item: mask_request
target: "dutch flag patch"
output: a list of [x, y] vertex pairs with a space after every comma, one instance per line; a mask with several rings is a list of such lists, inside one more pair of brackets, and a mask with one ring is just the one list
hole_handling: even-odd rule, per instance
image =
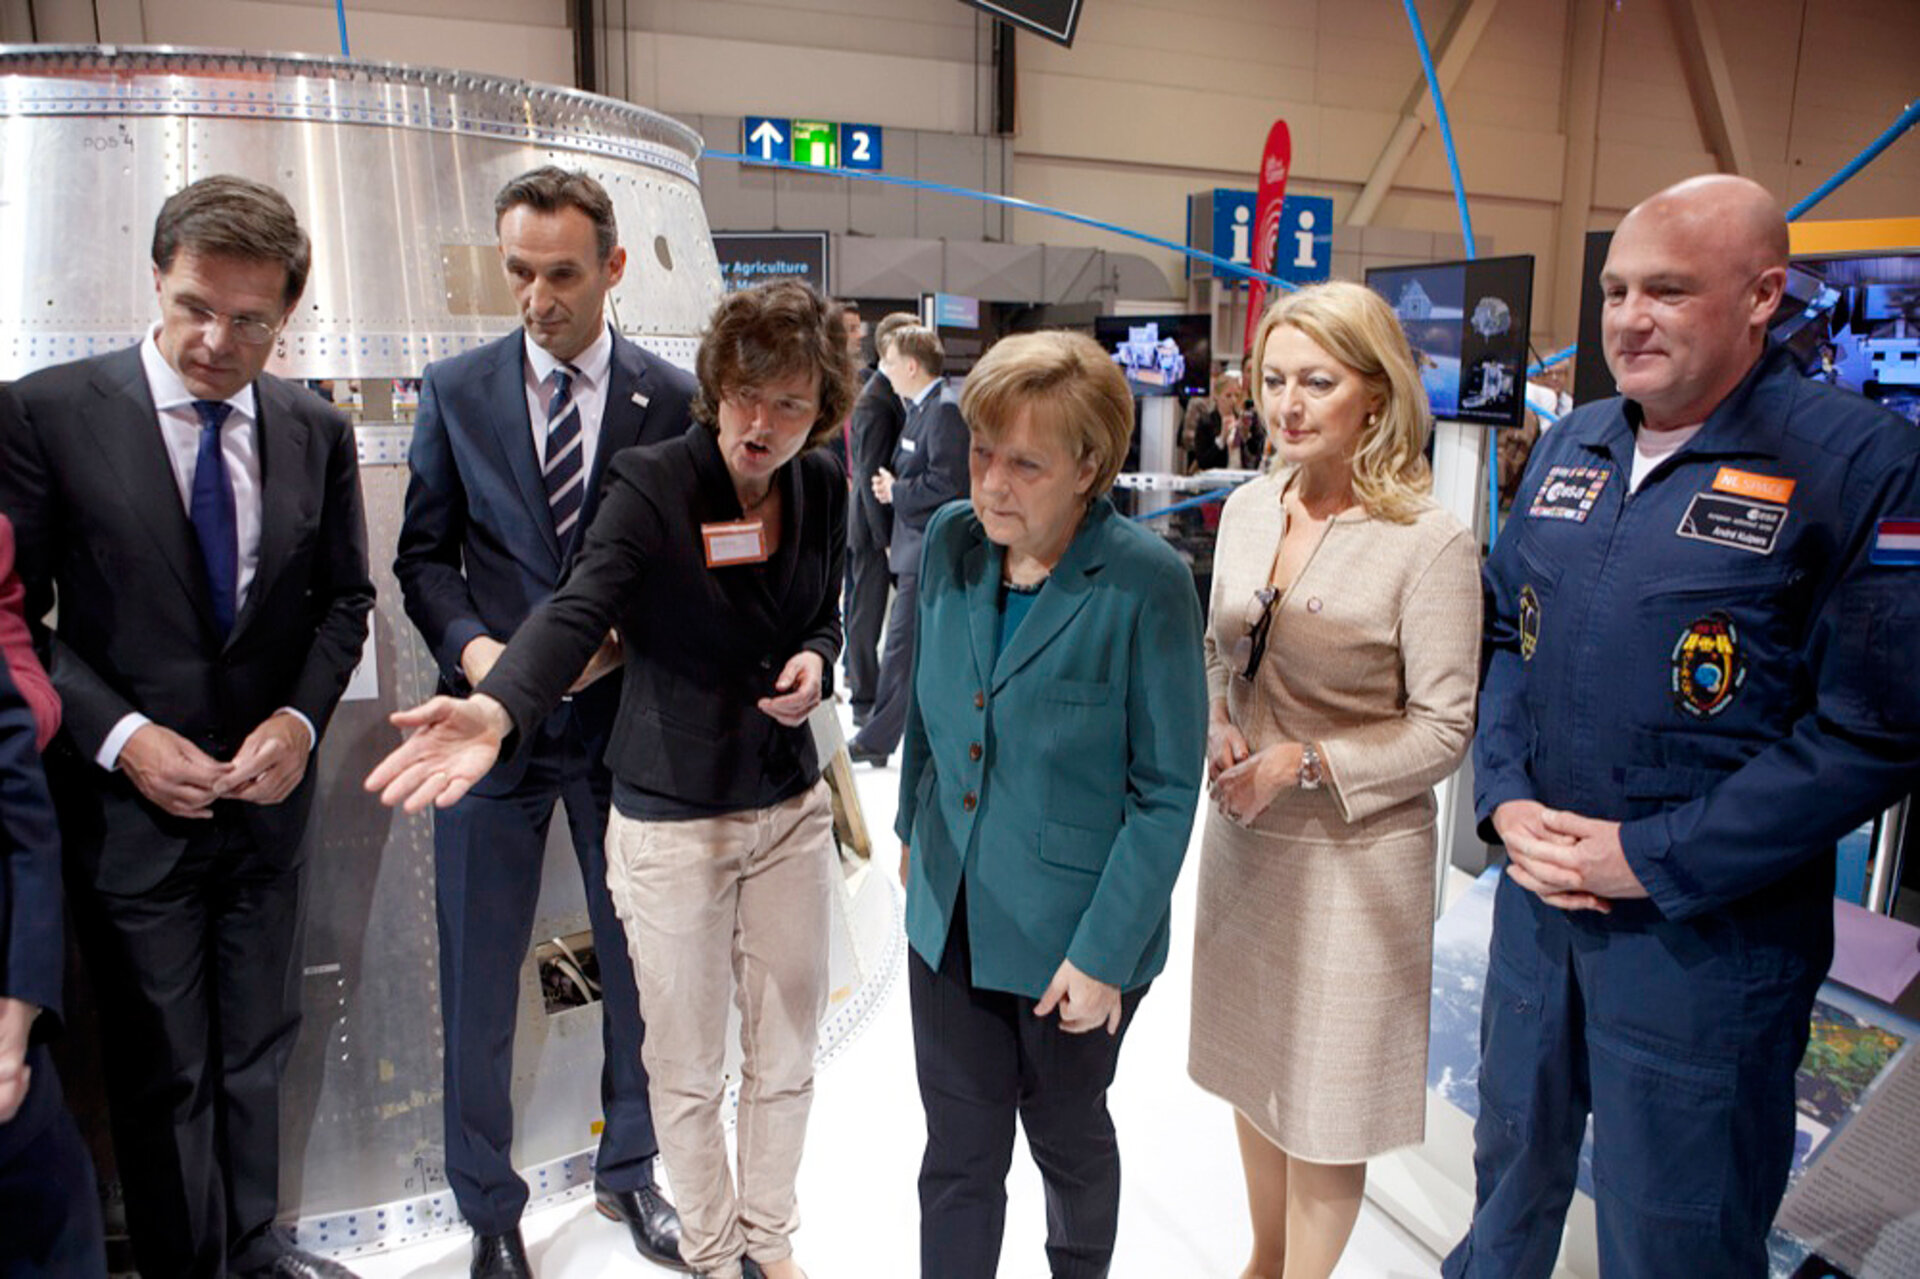
[[1920, 518], [1886, 518], [1879, 521], [1869, 560], [1876, 565], [1920, 566]]

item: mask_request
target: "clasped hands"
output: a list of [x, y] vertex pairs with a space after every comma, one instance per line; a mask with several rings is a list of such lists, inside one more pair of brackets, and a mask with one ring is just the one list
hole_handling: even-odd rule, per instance
[[1620, 824], [1553, 809], [1532, 800], [1511, 800], [1498, 805], [1491, 820], [1510, 857], [1507, 872], [1514, 881], [1549, 905], [1566, 910], [1610, 911], [1614, 900], [1643, 899], [1649, 895], [1627, 861], [1620, 839]]
[[1227, 819], [1243, 826], [1252, 822], [1284, 791], [1298, 785], [1303, 745], [1284, 741], [1254, 753], [1239, 729], [1226, 719], [1217, 716], [1210, 721], [1207, 756], [1210, 799]]
[[290, 711], [278, 711], [251, 732], [230, 761], [217, 761], [183, 736], [154, 722], [143, 725], [123, 744], [116, 765], [148, 800], [175, 817], [201, 819], [210, 818], [214, 801], [224, 799], [266, 805], [283, 801], [305, 776], [311, 744], [306, 726]]

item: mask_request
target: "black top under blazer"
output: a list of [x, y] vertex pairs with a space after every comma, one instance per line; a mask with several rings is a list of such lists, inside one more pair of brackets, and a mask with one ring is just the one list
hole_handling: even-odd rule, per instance
[[675, 441], [623, 450], [611, 463], [600, 507], [571, 570], [554, 596], [530, 616], [477, 690], [501, 701], [519, 735], [536, 728], [585, 665], [610, 627], [619, 629], [627, 653], [620, 706], [605, 760], [618, 783], [683, 807], [682, 816], [765, 807], [811, 787], [821, 772], [809, 727], [786, 728], [758, 709], [790, 657], [806, 649], [822, 656], [824, 695], [842, 641], [838, 599], [845, 554], [846, 482], [832, 456], [811, 450], [775, 473], [783, 497], [780, 547], [766, 564], [706, 568], [701, 525], [741, 520], [744, 514], [712, 429], [697, 423]]

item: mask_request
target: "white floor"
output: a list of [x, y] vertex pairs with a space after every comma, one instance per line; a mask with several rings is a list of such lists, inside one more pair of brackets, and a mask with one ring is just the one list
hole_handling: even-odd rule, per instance
[[[1197, 1089], [1184, 1074], [1197, 844], [1174, 896], [1174, 953], [1132, 1025], [1110, 1100], [1123, 1152], [1125, 1184], [1113, 1279], [1231, 1279], [1241, 1273], [1250, 1240], [1232, 1124], [1227, 1106]], [[924, 1124], [915, 1082], [908, 1008], [902, 974], [872, 1024], [820, 1073], [799, 1189], [804, 1223], [795, 1238], [796, 1256], [813, 1279], [876, 1279], [917, 1274], [916, 1177]], [[529, 1215], [522, 1225], [532, 1263], [541, 1279], [665, 1275], [635, 1255], [621, 1228], [598, 1217], [585, 1196]], [[1368, 1203], [1335, 1279], [1427, 1279], [1438, 1272], [1438, 1259]], [[1040, 1181], [1022, 1147], [1016, 1151], [999, 1279], [1045, 1279], [1044, 1220]], [[401, 1249], [350, 1263], [367, 1279], [455, 1279], [466, 1274], [469, 1244], [462, 1238]], [[876, 835], [875, 863], [897, 864], [898, 844], [889, 833], [896, 805], [897, 769], [860, 768], [856, 779], [867, 822]]]

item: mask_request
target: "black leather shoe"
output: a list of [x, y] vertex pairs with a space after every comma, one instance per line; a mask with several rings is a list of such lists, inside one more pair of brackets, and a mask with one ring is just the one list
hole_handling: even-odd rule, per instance
[[532, 1273], [520, 1232], [516, 1228], [500, 1234], [474, 1236], [472, 1260], [470, 1270], [471, 1279], [531, 1279]]
[[678, 1214], [651, 1179], [632, 1190], [615, 1190], [596, 1182], [594, 1188], [597, 1211], [604, 1217], [626, 1223], [636, 1249], [645, 1258], [667, 1268], [691, 1273], [691, 1268], [682, 1261], [680, 1250], [680, 1227]]
[[848, 751], [851, 763], [856, 765], [864, 763], [877, 768], [886, 768], [891, 752], [874, 751], [849, 744]]
[[295, 1248], [289, 1248], [275, 1257], [270, 1274], [276, 1279], [354, 1279], [355, 1272], [335, 1261]]

